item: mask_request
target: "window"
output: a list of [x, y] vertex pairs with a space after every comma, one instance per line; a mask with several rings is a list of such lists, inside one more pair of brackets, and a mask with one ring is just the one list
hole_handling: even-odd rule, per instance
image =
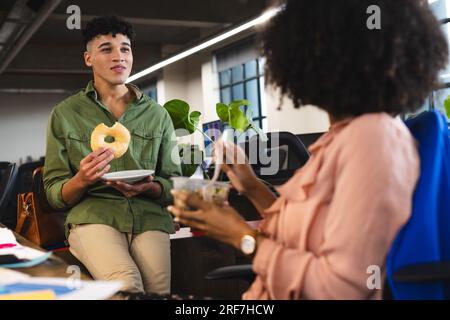
[[[259, 56], [255, 49], [255, 42], [253, 37], [216, 53], [216, 59], [219, 79], [220, 99], [222, 103], [228, 104], [232, 101], [245, 99], [250, 102], [250, 106], [243, 107], [243, 111], [247, 114], [251, 116], [252, 121], [264, 131], [267, 131], [267, 114], [262, 94], [261, 94], [264, 89], [264, 60]], [[246, 137], [250, 136], [247, 133]]]
[[157, 101], [157, 80], [155, 79], [151, 80], [150, 81], [143, 84], [143, 88], [146, 88], [142, 90], [145, 92], [144, 93], [149, 96], [152, 100]]
[[223, 131], [223, 128], [221, 120], [217, 120], [212, 122], [206, 123], [203, 124], [203, 130], [210, 138], [211, 140], [210, 140], [205, 138], [204, 140], [205, 146], [205, 155], [206, 157], [210, 157], [212, 156], [213, 146], [211, 142], [211, 141], [217, 141], [218, 139], [221, 135]]
[[222, 71], [219, 73], [220, 95], [221, 102], [228, 104], [232, 101], [246, 99], [250, 102], [250, 106], [244, 107], [243, 111], [252, 113], [252, 119], [258, 126], [264, 130], [263, 120], [266, 119], [266, 114], [263, 110], [261, 99], [261, 89], [263, 85], [263, 74], [259, 72], [262, 68], [258, 67], [262, 62], [260, 58], [257, 58], [245, 63], [237, 65], [227, 70]]

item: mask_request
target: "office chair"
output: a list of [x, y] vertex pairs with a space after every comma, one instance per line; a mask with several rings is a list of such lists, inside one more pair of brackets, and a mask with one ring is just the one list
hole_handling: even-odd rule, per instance
[[450, 135], [446, 117], [437, 111], [425, 112], [414, 118], [405, 122], [419, 143], [418, 149], [421, 161], [420, 169], [421, 173], [415, 192], [413, 200], [413, 208], [411, 218], [398, 234], [391, 248], [387, 261], [387, 277], [394, 299], [425, 299], [429, 300], [444, 299], [450, 299], [450, 204], [448, 200], [450, 196]]
[[296, 135], [302, 142], [305, 146], [306, 147], [308, 148], [318, 140], [325, 132], [319, 132], [315, 133], [299, 134], [296, 134]]
[[[310, 155], [306, 147], [298, 137], [289, 132], [275, 132], [267, 134], [268, 138], [267, 142], [262, 141], [259, 136], [255, 135], [248, 141], [241, 145], [248, 157], [257, 176], [274, 185], [279, 185], [285, 182], [300, 168], [309, 160]], [[238, 265], [222, 267], [209, 272], [206, 276], [208, 280], [231, 279], [239, 279], [252, 283], [256, 276], [253, 271], [251, 263], [243, 265]], [[259, 217], [259, 215], [251, 202], [242, 196], [230, 194], [230, 205], [248, 219]], [[261, 176], [262, 169], [273, 165], [270, 161], [273, 152], [277, 152], [280, 151], [278, 160], [277, 173], [272, 176]]]
[[[296, 171], [308, 161], [310, 155], [306, 147], [298, 137], [289, 132], [275, 132], [267, 134], [268, 142], [263, 141], [258, 135], [253, 136], [247, 141], [239, 145], [245, 152], [256, 175], [276, 194], [278, 193], [273, 186], [281, 185], [292, 177]], [[241, 195], [235, 190], [231, 189], [229, 197], [229, 204], [236, 210], [248, 221], [260, 220], [260, 214], [251, 202], [245, 197]], [[271, 173], [271, 175], [266, 174]]]
[[[12, 192], [16, 181], [17, 175], [17, 167], [15, 163], [9, 163], [3, 170], [0, 179], [0, 222], [4, 223], [6, 208], [7, 205], [10, 200], [11, 196], [13, 196]], [[1, 166], [5, 166], [4, 164]]]
[[[259, 135], [254, 135], [247, 141], [240, 145], [244, 150], [256, 174], [264, 179], [269, 178], [273, 178], [281, 172], [286, 171], [292, 173], [304, 165], [309, 159], [310, 155], [307, 149], [300, 139], [297, 136], [290, 132], [272, 132], [267, 134], [268, 141], [263, 141]], [[272, 174], [266, 169], [274, 167], [276, 173]], [[273, 162], [275, 159], [279, 163]], [[264, 174], [265, 170], [269, 174]]]
[[235, 265], [222, 267], [215, 269], [207, 274], [205, 278], [208, 280], [216, 280], [235, 279], [244, 280], [250, 284], [256, 279], [256, 275], [252, 269], [252, 264], [243, 264], [241, 265]]
[[10, 165], [10, 162], [0, 161], [0, 176], [1, 178], [1, 174], [3, 171], [4, 170]]

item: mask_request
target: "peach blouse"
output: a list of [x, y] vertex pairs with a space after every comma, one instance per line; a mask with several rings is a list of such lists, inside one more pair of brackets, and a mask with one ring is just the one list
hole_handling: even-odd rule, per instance
[[[264, 220], [259, 228], [269, 236], [260, 242], [252, 267], [258, 276], [245, 295], [243, 299], [381, 299], [384, 279], [385, 259], [395, 235], [411, 215], [413, 193], [419, 174], [419, 159], [414, 138], [401, 120], [382, 113], [373, 113], [335, 123], [326, 134], [310, 147], [311, 158], [289, 181], [278, 189], [281, 196], [264, 214]], [[369, 278], [374, 275], [372, 265], [380, 268], [381, 290], [368, 287]]]

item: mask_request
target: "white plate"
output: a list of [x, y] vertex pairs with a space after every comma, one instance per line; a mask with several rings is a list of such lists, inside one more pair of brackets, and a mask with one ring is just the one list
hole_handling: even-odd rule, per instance
[[102, 179], [108, 181], [120, 181], [125, 182], [130, 184], [144, 179], [153, 174], [155, 170], [128, 170], [124, 171], [121, 171], [109, 173], [103, 175]]

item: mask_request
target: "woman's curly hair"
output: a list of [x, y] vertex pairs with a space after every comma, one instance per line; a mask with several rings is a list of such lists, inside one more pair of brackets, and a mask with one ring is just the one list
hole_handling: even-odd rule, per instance
[[101, 35], [105, 35], [112, 34], [115, 38], [116, 34], [122, 34], [128, 37], [132, 42], [135, 37], [135, 33], [132, 25], [118, 17], [113, 15], [106, 15], [102, 16], [96, 17], [89, 21], [86, 26], [82, 31], [83, 38], [85, 46], [92, 40], [96, 37]]
[[[424, 1], [415, 0], [288, 0], [282, 2], [284, 8], [271, 20], [262, 36], [262, 50], [267, 59], [266, 70], [269, 82], [280, 87], [283, 95], [289, 96], [297, 108], [304, 104], [313, 104], [327, 111], [336, 119], [360, 115], [365, 113], [384, 112], [394, 115], [415, 110], [423, 104], [427, 96], [438, 84], [438, 72], [446, 66], [448, 55], [447, 42], [438, 22]], [[370, 16], [367, 12], [370, 5], [377, 5], [381, 10], [381, 29], [370, 30], [366, 24]]]

